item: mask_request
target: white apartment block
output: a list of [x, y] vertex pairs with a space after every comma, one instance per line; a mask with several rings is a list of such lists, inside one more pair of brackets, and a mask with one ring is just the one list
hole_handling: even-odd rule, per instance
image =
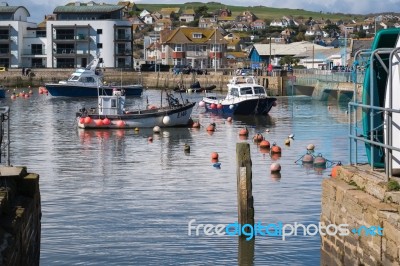
[[124, 6], [119, 5], [97, 4], [91, 2], [84, 4], [77, 2], [64, 6], [59, 6], [55, 8], [52, 15], [47, 16], [46, 20], [39, 24], [26, 21], [30, 15], [28, 10], [24, 7], [18, 6], [9, 6], [5, 3], [0, 6], [0, 65], [10, 68], [33, 67], [62, 68], [69, 68], [84, 67], [97, 56], [103, 57], [103, 67], [110, 68], [133, 68], [133, 56], [132, 49], [133, 45], [132, 22], [123, 18], [123, 12]]

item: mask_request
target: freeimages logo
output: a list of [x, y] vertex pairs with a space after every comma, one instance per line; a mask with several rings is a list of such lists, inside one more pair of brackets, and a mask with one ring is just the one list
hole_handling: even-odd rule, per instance
[[320, 222], [317, 224], [310, 224], [306, 225], [296, 222], [292, 224], [285, 224], [281, 222], [275, 223], [271, 223], [263, 225], [260, 221], [253, 225], [249, 224], [244, 224], [242, 225], [237, 222], [225, 225], [226, 224], [195, 224], [196, 220], [194, 218], [188, 222], [188, 235], [192, 237], [192, 232], [196, 236], [204, 235], [209, 236], [223, 236], [227, 235], [232, 236], [240, 236], [242, 235], [246, 236], [246, 240], [250, 240], [257, 235], [264, 236], [281, 237], [284, 242], [287, 237], [300, 235], [305, 236], [314, 236], [318, 234], [322, 236], [327, 235], [334, 235], [347, 236], [351, 234], [364, 235], [368, 236], [383, 235], [383, 229], [379, 226], [370, 226], [372, 227], [361, 226], [358, 228], [354, 228], [350, 230], [348, 224], [338, 224], [340, 225], [330, 224], [325, 226]]

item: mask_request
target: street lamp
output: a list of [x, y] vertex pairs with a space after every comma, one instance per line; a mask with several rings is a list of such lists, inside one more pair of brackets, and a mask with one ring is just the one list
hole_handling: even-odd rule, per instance
[[[254, 35], [252, 35], [250, 36], [252, 47], [251, 45], [251, 50], [249, 51], [253, 50], [254, 46], [254, 41], [253, 43], [254, 37]], [[252, 62], [252, 56], [251, 54], [250, 61], [250, 65], [252, 72], [252, 74], [254, 74], [254, 70]]]

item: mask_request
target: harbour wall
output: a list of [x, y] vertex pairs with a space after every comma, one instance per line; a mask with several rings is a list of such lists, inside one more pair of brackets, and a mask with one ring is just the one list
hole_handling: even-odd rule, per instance
[[0, 167], [0, 265], [8, 266], [39, 265], [40, 255], [41, 221], [41, 206], [39, 186], [39, 175], [32, 173], [28, 173], [26, 167]]
[[[227, 71], [211, 72], [206, 75], [188, 74], [182, 74], [176, 75], [171, 72], [148, 72], [126, 71], [122, 71], [115, 69], [106, 69], [104, 72], [104, 80], [110, 84], [143, 84], [144, 87], [153, 88], [168, 88], [172, 89], [176, 87], [179, 82], [187, 88], [197, 80], [199, 81], [202, 87], [212, 85], [216, 85], [216, 91], [227, 91], [226, 85], [231, 77], [234, 71]], [[8, 88], [25, 88], [29, 86], [35, 88], [42, 86], [46, 83], [58, 83], [58, 81], [67, 79], [74, 69], [33, 69], [34, 76], [23, 76], [21, 70], [17, 69], [10, 69], [7, 71], [0, 72], [0, 84]], [[286, 95], [285, 84], [287, 77], [283, 77], [276, 74], [272, 76], [259, 76], [259, 83], [268, 88], [271, 95], [277, 96]]]
[[[345, 224], [349, 224], [350, 235], [340, 237], [338, 234], [321, 236], [321, 265], [400, 265], [400, 191], [390, 191], [384, 179], [384, 173], [372, 172], [369, 167], [365, 166], [335, 166], [336, 178], [324, 179], [322, 183], [322, 211], [320, 219], [323, 226]], [[382, 228], [383, 236], [377, 233], [378, 227]], [[375, 230], [369, 230], [371, 226], [376, 226]], [[358, 230], [352, 233], [352, 229]]]

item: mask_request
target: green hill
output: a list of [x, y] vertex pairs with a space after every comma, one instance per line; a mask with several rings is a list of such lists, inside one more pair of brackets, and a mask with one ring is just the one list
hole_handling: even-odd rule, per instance
[[364, 19], [365, 15], [360, 15], [337, 13], [329, 13], [309, 11], [302, 9], [277, 8], [262, 6], [237, 6], [227, 5], [216, 2], [200, 3], [202, 2], [189, 2], [182, 4], [137, 4], [137, 7], [142, 10], [145, 9], [153, 12], [161, 10], [163, 8], [167, 8], [180, 7], [181, 9], [190, 8], [195, 8], [204, 5], [208, 7], [208, 12], [212, 12], [219, 9], [224, 8], [231, 10], [233, 18], [240, 14], [244, 11], [249, 11], [256, 15], [259, 19], [270, 19], [268, 20], [280, 19], [284, 16], [291, 16], [295, 19], [299, 19], [312, 17], [314, 19], [329, 19], [334, 21], [340, 19], [344, 20], [349, 19], [355, 19], [359, 21]]

